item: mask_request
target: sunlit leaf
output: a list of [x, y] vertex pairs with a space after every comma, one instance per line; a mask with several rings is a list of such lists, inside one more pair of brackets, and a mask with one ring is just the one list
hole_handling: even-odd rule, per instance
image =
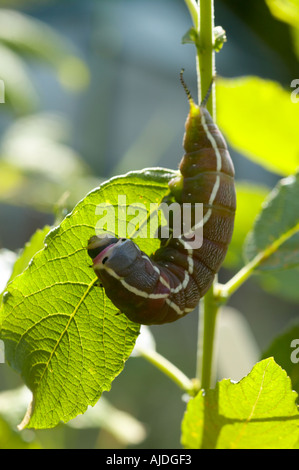
[[237, 383], [233, 383], [229, 380], [225, 379], [218, 383], [215, 389], [211, 389], [200, 393], [188, 403], [182, 426], [182, 442], [185, 448], [200, 449], [290, 449], [295, 448], [299, 435], [299, 414], [296, 402], [297, 394], [291, 390], [291, 382], [285, 371], [279, 367], [271, 357], [256, 364], [248, 376]]
[[[108, 202], [117, 208], [119, 195], [126, 195], [127, 204], [143, 202], [149, 210], [149, 203], [160, 203], [169, 190], [168, 181], [175, 172], [159, 169], [152, 169], [113, 178], [86, 196], [63, 221], [60, 226], [50, 232], [45, 240], [45, 246], [33, 259], [28, 268], [8, 285], [0, 312], [1, 336], [5, 343], [5, 357], [12, 367], [21, 374], [34, 396], [32, 407], [23, 421], [22, 426], [42, 428], [55, 426], [60, 421], [67, 421], [86, 410], [87, 406], [95, 404], [104, 390], [110, 390], [112, 380], [123, 370], [124, 363], [131, 353], [139, 330], [139, 325], [131, 322], [109, 301], [101, 288], [95, 286], [97, 278], [91, 268], [86, 248], [88, 240], [94, 233], [99, 217], [95, 212], [99, 203]], [[136, 239], [142, 249], [149, 254], [159, 246], [159, 239]], [[117, 212], [118, 221], [121, 215]]]
[[299, 144], [298, 135], [299, 107], [291, 101], [291, 91], [284, 90], [278, 83], [256, 77], [245, 77], [236, 79], [220, 79], [217, 83], [217, 122], [231, 145], [245, 156], [267, 169], [278, 174], [287, 175], [294, 173], [299, 166]]

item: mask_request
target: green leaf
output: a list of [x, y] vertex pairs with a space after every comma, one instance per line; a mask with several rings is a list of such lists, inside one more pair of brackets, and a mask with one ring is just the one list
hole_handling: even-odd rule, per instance
[[291, 382], [285, 371], [279, 367], [271, 357], [256, 364], [250, 373], [238, 383], [233, 383], [227, 379], [223, 380], [217, 384], [216, 388], [200, 392], [195, 398], [189, 401], [182, 425], [182, 442], [185, 448], [226, 449], [294, 449], [299, 436], [299, 414], [296, 402], [297, 394], [291, 390]]
[[274, 340], [267, 350], [263, 352], [262, 359], [273, 355], [275, 362], [285, 369], [292, 382], [292, 386], [295, 391], [299, 394], [299, 323], [297, 322], [290, 327]]
[[245, 156], [270, 171], [283, 175], [293, 174], [299, 166], [299, 144], [298, 135], [299, 107], [291, 102], [291, 91], [285, 91], [278, 83], [256, 77], [246, 77], [237, 79], [218, 79], [217, 84], [217, 122], [231, 145]]
[[198, 33], [194, 27], [191, 27], [184, 35], [182, 39], [182, 44], [198, 44]]
[[269, 192], [269, 189], [264, 186], [243, 181], [236, 182], [237, 206], [233, 236], [225, 259], [224, 266], [228, 268], [240, 268], [243, 264], [243, 246], [246, 236], [252, 228], [254, 221], [261, 209], [262, 203]]
[[[110, 390], [112, 380], [120, 373], [133, 348], [140, 326], [131, 322], [123, 315], [117, 315], [118, 311], [105, 295], [103, 289], [95, 286], [97, 279], [91, 267], [86, 248], [89, 238], [95, 234], [95, 228], [100, 216], [95, 214], [98, 204], [108, 202], [115, 207], [118, 202], [118, 195], [126, 195], [128, 204], [144, 203], [148, 209], [150, 203], [159, 203], [169, 191], [168, 182], [176, 173], [160, 169], [150, 169], [111, 179], [87, 195], [62, 222], [60, 226], [50, 232], [46, 238], [44, 249], [37, 254], [23, 274], [15, 278], [9, 286], [0, 311], [1, 337], [5, 343], [6, 360], [20, 373], [33, 393], [33, 404], [21, 426], [41, 428], [54, 426], [61, 420], [65, 422], [85, 411], [88, 405], [95, 405], [103, 390]], [[159, 239], [135, 239], [140, 247], [149, 254], [159, 246]], [[117, 214], [118, 221], [122, 216], [123, 206]]]
[[248, 260], [252, 260], [258, 254], [264, 254], [264, 261], [259, 265], [258, 269], [263, 270], [286, 269], [297, 267], [299, 263], [299, 216], [298, 211], [299, 189], [299, 175], [295, 175], [281, 180], [264, 202], [263, 209], [259, 215], [252, 231], [248, 236], [245, 247], [245, 253]]

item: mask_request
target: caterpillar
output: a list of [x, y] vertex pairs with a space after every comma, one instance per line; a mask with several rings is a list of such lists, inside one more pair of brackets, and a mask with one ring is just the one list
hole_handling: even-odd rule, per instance
[[152, 256], [147, 256], [132, 240], [105, 235], [91, 237], [86, 248], [93, 261], [93, 268], [108, 296], [117, 308], [134, 322], [142, 324], [161, 324], [175, 321], [194, 310], [211, 285], [224, 260], [233, 231], [236, 202], [234, 179], [234, 168], [224, 139], [206, 108], [207, 97], [200, 105], [195, 104], [184, 82], [181, 73], [181, 81], [187, 93], [190, 109], [185, 125], [185, 132], [183, 140], [184, 155], [179, 166], [179, 175], [169, 182], [170, 193], [179, 204], [191, 203], [192, 207], [200, 201], [203, 205], [203, 240], [200, 248], [194, 249], [184, 236], [177, 238], [170, 235], [167, 240], [161, 238], [161, 246]]

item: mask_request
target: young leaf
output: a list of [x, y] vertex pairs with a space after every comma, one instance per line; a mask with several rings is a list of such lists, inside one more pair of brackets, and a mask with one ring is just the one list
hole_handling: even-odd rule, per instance
[[256, 364], [250, 373], [238, 383], [233, 383], [227, 379], [223, 380], [217, 384], [216, 388], [201, 392], [193, 399], [189, 401], [182, 425], [182, 442], [185, 448], [226, 449], [294, 449], [299, 436], [299, 414], [296, 402], [297, 394], [291, 390], [291, 382], [285, 371], [279, 367], [271, 357]]
[[269, 170], [282, 175], [288, 175], [294, 173], [299, 165], [299, 148], [298, 131], [299, 109], [291, 100], [291, 91], [285, 91], [278, 83], [256, 77], [246, 77], [237, 79], [218, 79], [217, 84], [217, 119], [219, 126], [225, 134], [231, 145], [250, 159]]
[[281, 180], [268, 197], [264, 203], [262, 212], [259, 214], [254, 227], [247, 239], [245, 246], [245, 253], [248, 260], [252, 260], [256, 255], [260, 255], [264, 258], [258, 269], [263, 270], [286, 269], [292, 268], [297, 266], [299, 262], [299, 216], [298, 211], [299, 189], [299, 174]]
[[[150, 203], [159, 203], [168, 192], [168, 181], [175, 174], [161, 169], [153, 169], [132, 173], [112, 179], [87, 195], [62, 222], [60, 226], [50, 232], [46, 238], [44, 249], [37, 254], [23, 274], [15, 278], [8, 286], [0, 312], [1, 338], [5, 343], [6, 360], [20, 373], [33, 394], [33, 404], [21, 426], [41, 428], [53, 427], [60, 421], [67, 421], [86, 410], [88, 405], [95, 405], [103, 390], [110, 390], [112, 380], [120, 373], [133, 348], [140, 326], [131, 322], [107, 299], [102, 289], [96, 286], [97, 278], [91, 268], [86, 248], [89, 238], [95, 234], [95, 227], [100, 217], [95, 212], [100, 203], [109, 202], [113, 207], [117, 207], [119, 195], [126, 195], [126, 205], [141, 202], [148, 208]], [[157, 239], [137, 239], [139, 246], [149, 254], [160, 245]], [[125, 207], [115, 215], [119, 221]]]

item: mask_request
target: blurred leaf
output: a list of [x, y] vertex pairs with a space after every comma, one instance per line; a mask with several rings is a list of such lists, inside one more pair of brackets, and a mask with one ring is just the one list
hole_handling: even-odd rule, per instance
[[[31, 238], [29, 242], [27, 243], [17, 259], [11, 267], [10, 272], [10, 276], [6, 277], [6, 282], [3, 286], [3, 289], [0, 290], [0, 305], [2, 300], [3, 291], [7, 283], [12, 281], [15, 277], [23, 272], [27, 267], [30, 261], [36, 253], [44, 247], [44, 241], [45, 237], [50, 230], [50, 226], [45, 226], [43, 230], [38, 229], [35, 233]], [[9, 250], [3, 250], [2, 255], [0, 259], [0, 266], [2, 261], [4, 256], [4, 262], [8, 255], [2, 256]], [[12, 258], [15, 260], [16, 255]]]
[[[19, 169], [7, 163], [0, 160], [0, 202], [5, 201], [11, 197], [15, 193], [13, 192], [23, 184], [24, 180], [22, 173]], [[24, 192], [23, 197], [24, 199]]]
[[70, 134], [69, 123], [62, 115], [50, 113], [40, 113], [21, 118], [15, 121], [8, 129], [3, 136], [0, 148], [0, 154], [3, 161], [27, 171], [43, 173], [47, 177], [59, 180], [67, 179], [78, 175], [82, 176], [88, 172], [88, 168], [81, 158], [70, 146], [64, 143], [69, 140]]
[[8, 129], [3, 136], [0, 148], [0, 202], [18, 205], [25, 205], [44, 211], [53, 213], [53, 208], [64, 192], [69, 191], [69, 197], [67, 203], [67, 209], [71, 210], [78, 201], [88, 192], [99, 185], [99, 178], [92, 176], [91, 172], [83, 160], [68, 144], [70, 137], [69, 123], [63, 116], [50, 113], [41, 113], [24, 117], [17, 120]]
[[10, 276], [9, 283], [17, 276], [23, 272], [28, 266], [30, 262], [34, 255], [44, 247], [44, 240], [46, 236], [50, 231], [51, 227], [47, 225], [42, 229], [37, 229], [35, 233], [32, 236], [29, 242], [26, 243], [24, 247], [14, 265], [11, 277]]
[[21, 206], [31, 207], [37, 210], [48, 213], [52, 215], [62, 196], [67, 192], [69, 196], [65, 202], [65, 209], [69, 212], [74, 206], [80, 200], [89, 192], [101, 183], [101, 179], [94, 176], [88, 176], [66, 177], [66, 181], [56, 181], [46, 175], [30, 172], [25, 172], [18, 168], [0, 160], [0, 202], [7, 204]]
[[0, 304], [1, 302], [1, 292], [4, 290], [7, 283], [11, 275], [13, 268], [17, 255], [12, 251], [5, 249], [0, 249]]
[[288, 301], [295, 302], [299, 302], [299, 292], [298, 288], [299, 270], [299, 266], [294, 268], [281, 271], [274, 270], [274, 272], [268, 271], [264, 271], [256, 274], [256, 278], [259, 283], [264, 290], [270, 294], [279, 296], [279, 297]]
[[26, 386], [22, 386], [11, 390], [0, 391], [0, 415], [11, 427], [16, 429], [18, 424], [24, 415], [29, 404], [32, 398], [32, 394]]
[[156, 345], [154, 337], [149, 327], [145, 325], [141, 325], [140, 329], [140, 333], [136, 341], [134, 348], [132, 352], [131, 357], [137, 357], [141, 355], [140, 350], [141, 349], [142, 350], [155, 351], [156, 349]]
[[292, 34], [294, 45], [295, 51], [299, 59], [299, 28], [292, 28], [291, 32]]
[[[41, 445], [37, 441], [33, 439], [28, 442], [28, 437], [26, 440], [25, 437], [28, 436], [28, 431], [25, 430], [22, 434], [12, 429], [5, 421], [5, 420], [0, 417], [0, 449], [40, 449]], [[35, 436], [30, 436], [33, 437]]]
[[0, 392], [0, 449], [32, 449], [41, 448], [41, 446], [32, 430], [17, 431], [17, 425], [22, 418], [32, 395], [30, 391], [25, 387], [21, 387], [19, 388]]
[[0, 78], [4, 81], [5, 99], [17, 113], [23, 114], [32, 112], [37, 109], [38, 101], [38, 96], [33, 86], [25, 64], [16, 53], [4, 45], [0, 43], [0, 55], [1, 59], [0, 68]]
[[298, 135], [299, 107], [292, 103], [289, 92], [285, 91], [278, 83], [256, 77], [246, 77], [235, 79], [218, 79], [217, 84], [217, 120], [220, 127], [233, 147], [244, 154], [248, 158], [269, 170], [278, 174], [287, 175], [294, 173], [299, 166], [299, 142]]
[[[143, 424], [127, 413], [119, 410], [112, 405], [102, 396], [94, 407], [89, 407], [84, 415], [80, 415], [68, 422], [68, 426], [77, 429], [81, 429], [102, 428], [108, 431], [123, 445], [135, 445], [140, 443], [146, 437], [146, 432]], [[0, 392], [0, 416], [8, 423], [11, 428], [16, 428], [18, 423], [21, 421], [32, 398], [32, 392], [25, 386], [14, 389]], [[29, 430], [23, 430], [20, 435], [24, 434], [29, 433]]]
[[[299, 323], [297, 323], [290, 327], [274, 340], [267, 350], [263, 352], [262, 358], [273, 356], [276, 363], [280, 365], [284, 369], [285, 369], [292, 382], [292, 386], [295, 391], [299, 394], [299, 349], [297, 349], [298, 353], [293, 355], [297, 357], [292, 357], [292, 353], [296, 352], [295, 348], [299, 348]], [[292, 341], [297, 340], [297, 344], [292, 346]]]
[[272, 14], [277, 18], [293, 26], [298, 27], [299, 23], [299, 0], [265, 0]]
[[[254, 48], [250, 48], [250, 53], [247, 49], [247, 45], [254, 39], [255, 46], [260, 49], [257, 53], [258, 60], [264, 60], [270, 64], [275, 60], [275, 65], [279, 74], [287, 80], [291, 77], [297, 76], [298, 64], [292, 46], [292, 41], [289, 34], [288, 25], [275, 19], [270, 13], [269, 9], [264, 0], [250, 0], [250, 2], [231, 0], [220, 0], [226, 7], [230, 13], [231, 19], [234, 19], [235, 29], [232, 25], [229, 35], [233, 42], [241, 47], [244, 53], [245, 59], [245, 50], [249, 55], [254, 54]], [[240, 28], [247, 31], [246, 35], [240, 34]]]
[[265, 0], [273, 16], [278, 19], [290, 25], [294, 43], [296, 53], [299, 59], [299, 0]]
[[[123, 315], [116, 315], [119, 311], [105, 295], [103, 289], [94, 286], [98, 279], [89, 267], [90, 263], [86, 248], [88, 240], [94, 233], [99, 218], [96, 214], [96, 208], [100, 203], [107, 202], [117, 207], [119, 194], [126, 194], [128, 204], [141, 200], [149, 210], [151, 203], [159, 203], [169, 191], [168, 182], [175, 173], [168, 170], [150, 169], [113, 178], [86, 196], [63, 221], [60, 226], [50, 232], [45, 240], [45, 248], [37, 254], [24, 273], [13, 280], [4, 296], [0, 312], [1, 326], [1, 338], [4, 342], [6, 359], [23, 377], [34, 396], [33, 404], [22, 424], [37, 428], [54, 427], [60, 420], [65, 422], [86, 411], [87, 406], [96, 404], [103, 390], [110, 390], [112, 380], [123, 370], [124, 363], [131, 353], [139, 330], [139, 325], [131, 322]], [[142, 250], [152, 253], [159, 245], [159, 239], [140, 239], [136, 240]]]
[[250, 230], [252, 229], [254, 221], [261, 209], [262, 203], [269, 192], [269, 189], [264, 186], [240, 181], [236, 182], [237, 202], [237, 208], [233, 236], [225, 259], [224, 266], [228, 268], [240, 268], [243, 264], [243, 245], [246, 237]]
[[175, 130], [170, 124], [167, 118], [167, 112], [164, 108], [158, 107], [157, 111], [152, 115], [131, 146], [124, 154], [119, 162], [112, 170], [112, 175], [120, 174], [129, 171], [133, 168], [137, 170], [144, 168], [150, 160], [152, 166], [156, 165], [163, 154], [169, 147], [175, 135]]
[[187, 408], [182, 425], [182, 442], [185, 448], [191, 449], [233, 449], [292, 449], [296, 445], [299, 435], [299, 414], [296, 402], [297, 394], [291, 390], [291, 382], [285, 371], [274, 362], [273, 358], [268, 358], [256, 364], [250, 374], [237, 383], [233, 383], [227, 379], [220, 381], [214, 390], [210, 389], [200, 393], [188, 402]]
[[215, 351], [217, 351], [217, 358], [218, 376], [222, 377], [228, 377], [235, 381], [239, 380], [249, 373], [260, 357], [260, 352], [250, 326], [243, 314], [239, 311], [231, 307], [223, 306], [220, 310], [217, 320], [216, 342]]
[[90, 76], [88, 68], [82, 60], [74, 56], [70, 56], [61, 61], [58, 70], [58, 77], [62, 85], [70, 90], [75, 92], [84, 89], [88, 86], [90, 80]]
[[245, 252], [247, 260], [252, 260], [256, 255], [269, 249], [273, 252], [266, 258], [258, 268], [260, 270], [287, 269], [299, 266], [299, 215], [298, 211], [299, 189], [299, 174], [282, 179], [265, 200], [263, 208], [256, 221], [253, 229], [248, 236], [245, 246]]
[[111, 433], [121, 444], [126, 446], [131, 445], [138, 445], [146, 438], [146, 431], [144, 425], [128, 413], [127, 413], [116, 408], [112, 405], [102, 396], [101, 398], [94, 407], [89, 407], [83, 415], [80, 415], [68, 422], [68, 426], [78, 429], [102, 428]]
[[77, 52], [73, 45], [64, 37], [56, 32], [45, 23], [18, 11], [6, 9], [0, 9], [0, 41], [12, 48], [23, 54], [27, 52], [37, 59], [47, 62], [56, 69], [62, 84], [68, 88], [77, 90], [86, 87], [89, 81], [89, 72], [85, 64], [80, 58], [76, 57]]

